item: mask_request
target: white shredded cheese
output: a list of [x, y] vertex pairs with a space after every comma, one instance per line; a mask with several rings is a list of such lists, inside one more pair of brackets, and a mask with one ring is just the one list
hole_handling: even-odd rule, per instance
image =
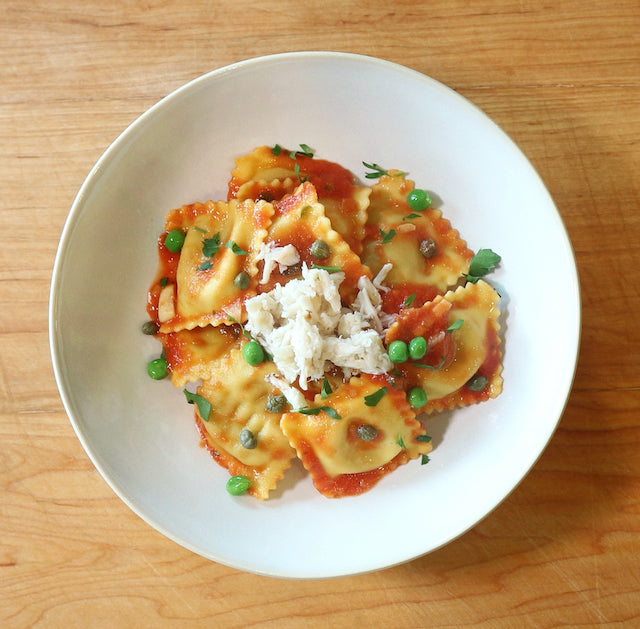
[[358, 281], [359, 293], [351, 307], [342, 307], [339, 288], [345, 276], [342, 272], [330, 273], [323, 269], [311, 269], [304, 265], [301, 279], [292, 279], [284, 285], [277, 284], [271, 291], [257, 295], [246, 302], [248, 318], [246, 328], [270, 353], [279, 372], [288, 384], [297, 381], [302, 389], [306, 389], [308, 381], [320, 379], [331, 364], [343, 369], [346, 376], [356, 372], [378, 374], [388, 372], [392, 366], [382, 342], [383, 325], [380, 316], [380, 295], [371, 281], [364, 276]]

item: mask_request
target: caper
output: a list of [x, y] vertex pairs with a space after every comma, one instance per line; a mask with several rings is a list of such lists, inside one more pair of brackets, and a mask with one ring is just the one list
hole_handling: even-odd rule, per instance
[[320, 259], [326, 259], [330, 254], [330, 249], [326, 242], [320, 239], [313, 242], [310, 248], [310, 253], [312, 257]]
[[469, 390], [477, 392], [483, 391], [487, 386], [489, 382], [487, 378], [479, 374], [475, 374], [467, 383], [466, 385]]
[[249, 429], [245, 428], [240, 432], [239, 439], [242, 446], [247, 449], [252, 449], [256, 448], [257, 444], [257, 439], [253, 432]]
[[159, 328], [158, 324], [153, 321], [146, 321], [141, 328], [143, 334], [148, 335], [154, 335], [158, 332]]
[[358, 438], [364, 441], [370, 441], [376, 438], [378, 434], [377, 430], [374, 426], [366, 424], [362, 424], [357, 427], [356, 432]]
[[267, 398], [266, 407], [266, 411], [273, 413], [279, 413], [283, 411], [286, 405], [286, 399], [284, 395], [271, 395]]
[[437, 253], [437, 245], [433, 239], [429, 238], [422, 241], [419, 246], [420, 253], [427, 259], [433, 258]]
[[250, 279], [249, 275], [245, 272], [241, 272], [236, 275], [234, 279], [234, 286], [240, 290], [244, 290], [248, 288], [250, 283]]

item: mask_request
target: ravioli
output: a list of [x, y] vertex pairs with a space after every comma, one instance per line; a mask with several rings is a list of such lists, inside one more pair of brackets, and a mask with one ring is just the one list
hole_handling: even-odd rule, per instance
[[317, 191], [317, 195], [333, 227], [344, 239], [352, 250], [357, 254], [361, 253], [369, 202], [370, 188], [359, 185], [353, 173], [336, 163], [313, 158], [303, 152], [262, 146], [237, 159], [229, 184], [228, 198], [277, 201], [287, 194], [291, 194], [301, 182], [309, 181]]
[[[363, 375], [351, 379], [334, 392], [329, 403], [339, 419], [323, 410], [316, 414], [289, 412], [282, 416], [281, 427], [309, 473], [317, 490], [326, 497], [333, 498], [357, 495], [369, 490], [385, 476], [400, 466], [421, 455], [426, 455], [432, 449], [424, 428], [409, 405], [403, 392], [393, 389], [386, 378]], [[368, 396], [379, 394], [383, 388], [386, 392], [374, 406], [367, 405]], [[315, 408], [323, 408], [324, 401], [321, 396], [315, 396]]]
[[382, 176], [372, 188], [362, 261], [376, 274], [386, 264], [392, 264], [392, 269], [386, 277], [386, 284], [390, 289], [385, 297], [385, 311], [394, 312], [410, 294], [415, 296], [415, 305], [421, 305], [454, 286], [463, 273], [467, 273], [473, 254], [459, 234], [443, 216], [441, 211], [431, 206], [422, 211], [413, 211], [407, 201], [407, 196], [415, 187], [413, 182], [400, 173]]
[[[496, 398], [503, 390], [499, 296], [489, 282], [471, 275], [474, 255], [458, 232], [436, 207], [413, 211], [408, 200], [416, 184], [401, 171], [377, 169], [373, 185], [362, 185], [350, 170], [337, 163], [316, 158], [305, 144], [294, 150], [263, 146], [237, 158], [228, 181], [227, 199], [193, 203], [169, 211], [157, 243], [159, 266], [147, 294], [147, 311], [162, 349], [161, 360], [174, 386], [186, 389], [202, 444], [227, 474], [248, 480], [248, 494], [262, 501], [270, 498], [293, 461], [299, 458], [316, 490], [327, 499], [353, 497], [371, 490], [398, 467], [419, 459], [425, 464], [432, 449], [428, 432], [430, 415]], [[398, 340], [409, 356], [392, 357], [390, 348]], [[417, 339], [425, 351], [408, 353]], [[162, 370], [147, 368], [151, 377], [162, 377]]]
[[[207, 447], [217, 461], [233, 475], [244, 475], [252, 481], [249, 493], [258, 499], [266, 499], [295, 457], [295, 452], [280, 428], [280, 414], [267, 412], [266, 407], [268, 398], [274, 391], [274, 387], [264, 378], [275, 371], [271, 362], [252, 367], [243, 359], [239, 348], [234, 348], [221, 360], [217, 363], [215, 371], [196, 391], [211, 404], [211, 411], [207, 421], [201, 416], [196, 405], [195, 411], [201, 433]], [[248, 429], [255, 438], [256, 447], [248, 448], [242, 445], [240, 432]]]
[[[422, 388], [427, 395], [428, 401], [423, 411], [430, 412], [463, 406], [497, 396], [502, 390], [498, 318], [500, 314], [498, 307], [499, 296], [488, 283], [481, 280], [476, 283], [469, 283], [434, 299], [420, 308], [410, 308], [400, 313], [393, 325], [387, 330], [385, 340], [387, 345], [396, 340], [408, 341], [422, 335], [427, 341], [428, 352], [421, 359], [404, 363], [398, 366], [403, 387], [407, 390], [415, 386]], [[475, 377], [486, 379], [486, 384], [475, 392], [466, 385]]]
[[[227, 202], [210, 202], [190, 205], [170, 213], [166, 225], [167, 230], [180, 229], [186, 233], [175, 271], [175, 283], [169, 280], [159, 293], [159, 304], [165, 302], [166, 314], [160, 316], [160, 332], [165, 333], [209, 325], [218, 325], [226, 323], [231, 319], [241, 320], [243, 316], [242, 305], [247, 298], [255, 294], [257, 269], [256, 256], [265, 238], [274, 210], [272, 205], [264, 201], [233, 201]], [[239, 289], [234, 280], [239, 273], [245, 273], [250, 281], [247, 287]]]

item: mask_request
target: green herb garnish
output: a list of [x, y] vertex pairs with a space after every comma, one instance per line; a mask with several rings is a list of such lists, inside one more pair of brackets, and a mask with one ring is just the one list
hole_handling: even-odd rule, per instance
[[321, 412], [324, 412], [328, 415], [334, 419], [341, 419], [341, 416], [332, 408], [328, 406], [322, 406], [318, 407], [303, 407], [295, 410], [292, 412], [298, 412], [302, 414], [309, 415], [317, 415]]
[[382, 238], [382, 244], [386, 244], [387, 243], [396, 235], [396, 231], [392, 228], [389, 232], [385, 232], [381, 229], [379, 229], [379, 232]]
[[298, 163], [296, 162], [294, 166], [294, 172], [300, 183], [303, 183], [309, 180], [309, 174], [304, 177], [301, 176], [300, 171], [300, 167]]
[[210, 402], [203, 397], [198, 394], [191, 392], [184, 388], [184, 392], [187, 402], [190, 404], [195, 404], [198, 410], [200, 416], [203, 420], [208, 422], [212, 408]]
[[[370, 164], [363, 161], [362, 164], [367, 168], [373, 171], [365, 174], [365, 178], [370, 179], [375, 179], [384, 176], [392, 176], [388, 171], [384, 169], [374, 162]], [[393, 176], [401, 176], [406, 175], [406, 172], [397, 172]]]
[[406, 307], [409, 307], [414, 301], [416, 297], [416, 295], [415, 293], [406, 297], [403, 304], [405, 308]]
[[495, 267], [501, 260], [501, 256], [497, 254], [490, 249], [480, 249], [471, 260], [469, 268], [469, 273], [462, 275], [470, 282], [475, 283], [482, 277], [493, 271]]
[[451, 332], [460, 329], [464, 322], [464, 320], [462, 319], [457, 319], [456, 321], [449, 326], [446, 330], [446, 332]]
[[271, 147], [271, 151], [275, 156], [279, 156], [282, 150], [282, 147], [278, 144], [276, 144], [272, 149]]
[[218, 231], [213, 237], [204, 239], [203, 244], [202, 251], [203, 255], [207, 257], [211, 257], [215, 256], [219, 249], [220, 243], [220, 235]]
[[339, 266], [326, 266], [322, 265], [312, 264], [311, 268], [314, 269], [324, 270], [328, 272], [328, 273], [332, 273], [341, 272], [343, 269]]
[[413, 362], [412, 364], [416, 367], [423, 369], [427, 369], [438, 370], [442, 368], [444, 366], [445, 362], [445, 356], [442, 356], [441, 360], [439, 364], [434, 366], [421, 363], [419, 363]]
[[395, 442], [397, 444], [403, 449], [406, 449], [406, 446], [404, 442], [403, 438], [401, 434], [399, 434], [396, 439]]
[[248, 252], [244, 250], [232, 240], [230, 240], [226, 243], [225, 247], [229, 248], [235, 255], [248, 255]]
[[386, 387], [382, 387], [377, 391], [371, 394], [364, 397], [365, 405], [372, 407], [376, 406], [379, 402], [384, 396], [388, 390]]
[[333, 391], [327, 378], [325, 377], [322, 384], [321, 391], [321, 398], [324, 399], [328, 398], [329, 396]]
[[198, 271], [207, 270], [213, 267], [213, 265], [211, 261], [207, 260], [198, 266], [197, 269]]
[[289, 153], [290, 159], [295, 159], [299, 155], [300, 155], [312, 158], [314, 154], [314, 151], [308, 145], [304, 144], [300, 144], [300, 150], [292, 151]]

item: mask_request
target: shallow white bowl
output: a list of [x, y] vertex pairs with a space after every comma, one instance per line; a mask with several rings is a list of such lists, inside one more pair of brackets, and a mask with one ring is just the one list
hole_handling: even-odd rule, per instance
[[[281, 577], [318, 578], [361, 573], [407, 561], [442, 546], [472, 527], [503, 500], [534, 464], [556, 427], [572, 383], [579, 341], [580, 309], [578, 281], [571, 247], [557, 210], [535, 171], [513, 142], [477, 108], [444, 85], [406, 68], [376, 59], [340, 53], [309, 52], [276, 55], [245, 61], [210, 73], [173, 92], [134, 122], [104, 153], [79, 191], [65, 225], [55, 263], [50, 300], [50, 336], [54, 369], [63, 403], [76, 432], [93, 463], [120, 498], [153, 527], [180, 544], [212, 560], [247, 571]], [[190, 407], [168, 381], [154, 382], [146, 374], [145, 363], [159, 352], [157, 343], [139, 332], [145, 317], [146, 291], [157, 267], [156, 241], [168, 209], [199, 200], [224, 198], [234, 158], [261, 144], [296, 148], [303, 142], [314, 148], [317, 156], [341, 163], [363, 177], [363, 160], [407, 171], [418, 186], [437, 192], [443, 211], [473, 250], [488, 246], [502, 255], [502, 266], [489, 278], [503, 296], [504, 392], [498, 399], [428, 420], [435, 447], [428, 466], [414, 462], [392, 473], [366, 495], [340, 500], [325, 500], [297, 467], [293, 469], [272, 501], [229, 496], [224, 488], [227, 475], [199, 445]]]

